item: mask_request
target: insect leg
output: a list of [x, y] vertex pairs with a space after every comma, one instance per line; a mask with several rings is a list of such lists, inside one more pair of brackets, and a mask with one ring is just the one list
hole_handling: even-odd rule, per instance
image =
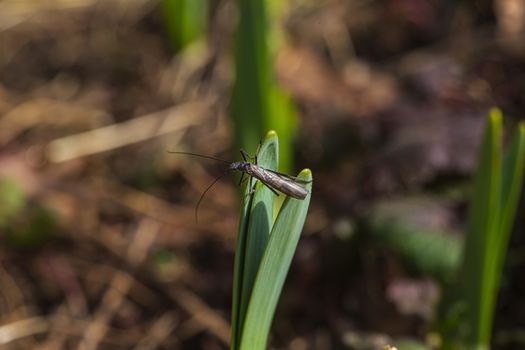
[[257, 161], [256, 155], [255, 157], [251, 157], [244, 149], [241, 149], [240, 151], [243, 158], [245, 162], [248, 162], [248, 160], [254, 160], [256, 165]]
[[241, 175], [238, 185], [239, 186], [242, 184], [245, 173], [243, 172], [241, 172]]
[[254, 156], [254, 160], [255, 164], [258, 164], [258, 155], [262, 144], [262, 140], [260, 140], [256, 150], [256, 152]]
[[248, 161], [251, 157], [249, 155], [245, 150], [241, 148], [240, 151], [242, 157], [245, 162], [249, 162]]

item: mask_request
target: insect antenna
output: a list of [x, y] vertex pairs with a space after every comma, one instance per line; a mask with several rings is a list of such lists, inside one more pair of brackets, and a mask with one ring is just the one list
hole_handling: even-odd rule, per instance
[[[175, 154], [188, 155], [218, 161], [227, 164], [231, 164], [232, 162], [222, 159], [216, 157], [199, 154], [189, 152], [173, 151], [166, 151], [169, 153]], [[206, 194], [216, 182], [226, 175], [229, 171], [229, 169], [215, 179], [205, 190], [200, 197], [196, 205], [195, 210], [195, 220], [197, 223], [198, 219], [198, 209], [203, 199]]]
[[195, 210], [195, 221], [198, 222], [198, 209], [206, 193], [212, 188], [215, 183], [227, 174], [229, 173], [229, 169], [217, 177], [205, 190], [200, 197], [196, 205]]
[[194, 153], [187, 152], [171, 151], [167, 151], [168, 153], [177, 154], [187, 155], [199, 157], [214, 160], [219, 161], [227, 164], [231, 164], [231, 162], [218, 158], [212, 156], [208, 156]]

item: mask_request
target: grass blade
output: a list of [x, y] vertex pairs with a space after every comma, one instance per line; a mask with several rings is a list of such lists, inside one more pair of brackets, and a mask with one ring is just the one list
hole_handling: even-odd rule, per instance
[[503, 166], [502, 182], [501, 205], [500, 237], [498, 241], [498, 258], [495, 272], [498, 279], [496, 285], [499, 285], [499, 277], [502, 270], [503, 263], [508, 242], [514, 221], [523, 183], [525, 152], [525, 123], [521, 122], [513, 137], [510, 145], [504, 159]]
[[[234, 266], [234, 281], [232, 315], [232, 335], [231, 348], [236, 349], [241, 330], [256, 274], [268, 239], [273, 220], [272, 213], [273, 209], [274, 195], [271, 191], [261, 184], [257, 182], [255, 194], [250, 195], [249, 179], [244, 192], [244, 201], [241, 214]], [[273, 131], [269, 131], [261, 145], [258, 156], [258, 164], [265, 168], [275, 170], [278, 164], [278, 141], [277, 134]]]
[[[304, 200], [298, 200], [287, 196], [273, 226], [267, 246], [259, 268], [247, 312], [240, 345], [240, 349], [247, 350], [254, 350], [265, 349], [271, 324], [277, 303], [299, 239], [305, 220], [311, 196], [311, 182], [306, 186], [310, 193]], [[299, 178], [309, 181], [313, 180], [311, 170], [305, 169], [299, 174]]]
[[[258, 181], [257, 181], [252, 203], [250, 208], [248, 228], [247, 232], [243, 275], [240, 314], [240, 323], [243, 324], [246, 312], [261, 259], [265, 250], [273, 222], [273, 210], [275, 195], [268, 188]], [[276, 170], [278, 165], [278, 141], [276, 133], [272, 131], [267, 134], [264, 144], [261, 147], [258, 159], [258, 164], [266, 169]], [[249, 185], [247, 189], [249, 192]]]
[[169, 37], [172, 49], [176, 51], [184, 48], [204, 35], [207, 26], [208, 14], [208, 0], [162, 0], [161, 7], [167, 33]]
[[474, 187], [470, 205], [467, 238], [465, 248], [463, 279], [464, 284], [463, 288], [467, 305], [467, 327], [466, 338], [467, 346], [474, 348], [483, 348], [487, 346], [490, 338], [491, 314], [495, 297], [495, 280], [492, 269], [497, 257], [494, 246], [499, 230], [499, 217], [501, 185], [501, 139], [502, 117], [498, 110], [492, 110], [489, 115], [480, 150], [480, 159], [474, 182]]
[[231, 101], [231, 117], [233, 118], [236, 143], [237, 147], [244, 148], [252, 152], [264, 130], [264, 120], [269, 114], [270, 89], [272, 85], [271, 65], [267, 39], [267, 20], [264, 0], [237, 0], [236, 2], [239, 12], [239, 20], [235, 35], [234, 49], [235, 71], [235, 81], [233, 87]]
[[236, 146], [254, 152], [253, 148], [263, 131], [271, 128], [276, 130], [281, 137], [281, 147], [279, 151], [281, 162], [281, 171], [291, 167], [292, 151], [292, 142], [295, 135], [297, 121], [293, 104], [290, 98], [279, 89], [275, 82], [272, 61], [272, 52], [276, 52], [270, 48], [270, 42], [277, 31], [275, 26], [271, 27], [267, 24], [275, 21], [267, 18], [267, 0], [236, 0], [239, 16], [239, 22], [235, 34], [234, 48], [233, 53], [235, 64], [235, 79], [232, 91], [230, 110], [234, 128]]
[[432, 225], [432, 218], [443, 214], [443, 205], [437, 198], [425, 197], [407, 197], [409, 198], [381, 200], [372, 205], [362, 221], [365, 232], [382, 246], [395, 251], [413, 267], [422, 272], [437, 277], [442, 281], [448, 281], [457, 275], [462, 260], [463, 244], [463, 237], [446, 231], [441, 225]]
[[241, 299], [242, 295], [242, 284], [244, 273], [244, 268], [247, 232], [248, 230], [248, 220], [253, 198], [246, 193], [244, 197], [245, 199], [242, 204], [241, 215], [240, 219], [234, 260], [234, 273], [232, 297], [232, 312], [230, 349], [237, 349], [242, 328], [242, 322], [240, 322]]

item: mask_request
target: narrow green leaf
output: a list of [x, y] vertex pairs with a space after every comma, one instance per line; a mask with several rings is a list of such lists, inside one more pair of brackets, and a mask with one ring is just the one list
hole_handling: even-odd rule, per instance
[[500, 228], [501, 236], [498, 242], [498, 262], [496, 268], [496, 275], [499, 276], [501, 271], [509, 238], [514, 221], [523, 183], [525, 156], [525, 123], [521, 122], [519, 125], [513, 137], [508, 150], [504, 157], [502, 181], [501, 204], [501, 217]]
[[[246, 312], [261, 259], [265, 250], [273, 222], [273, 208], [275, 195], [265, 186], [259, 181], [257, 181], [253, 201], [251, 205], [250, 210], [245, 253], [240, 313], [240, 324], [243, 324]], [[267, 135], [264, 143], [261, 147], [257, 161], [258, 165], [266, 169], [277, 170], [278, 162], [278, 141], [276, 132], [270, 131]], [[247, 181], [248, 185], [246, 188], [250, 190], [250, 182], [255, 184], [255, 179]]]
[[236, 144], [237, 147], [247, 149], [252, 152], [265, 128], [264, 121], [270, 112], [270, 91], [273, 81], [267, 38], [267, 22], [265, 4], [265, 0], [236, 0], [239, 16], [239, 20], [235, 35], [233, 55], [235, 62], [235, 79], [232, 91], [230, 114], [233, 119]]
[[242, 325], [240, 321], [241, 300], [242, 292], [242, 282], [244, 274], [245, 251], [248, 226], [248, 221], [251, 205], [254, 197], [246, 193], [242, 206], [235, 252], [234, 263], [234, 273], [232, 297], [232, 310], [231, 333], [230, 349], [238, 349], [239, 338]]
[[274, 128], [280, 136], [281, 141], [279, 151], [279, 155], [280, 161], [279, 166], [279, 170], [283, 172], [287, 172], [292, 168], [293, 150], [293, 140], [295, 139], [297, 127], [297, 119], [295, 106], [289, 96], [281, 89], [277, 86], [274, 86], [270, 94], [270, 112], [264, 122], [264, 128]]
[[488, 265], [484, 276], [487, 281], [487, 288], [489, 289], [486, 294], [482, 310], [483, 313], [481, 319], [484, 323], [480, 325], [481, 328], [480, 333], [482, 337], [482, 345], [488, 347], [491, 332], [495, 306], [505, 257], [507, 249], [508, 243], [515, 217], [523, 182], [525, 146], [525, 127], [522, 123], [516, 131], [509, 148], [504, 158], [503, 167], [500, 198], [499, 217], [499, 221], [487, 248], [487, 257]]
[[[259, 268], [250, 300], [240, 343], [240, 350], [254, 350], [265, 349], [275, 309], [299, 239], [301, 234], [310, 201], [312, 184], [311, 182], [305, 187], [311, 192], [304, 200], [298, 200], [287, 196], [273, 226], [268, 243]], [[305, 169], [299, 174], [299, 178], [308, 181], [312, 180], [311, 170]]]
[[492, 110], [489, 115], [480, 150], [480, 156], [478, 168], [474, 180], [474, 187], [470, 205], [468, 228], [465, 250], [463, 276], [465, 299], [467, 303], [467, 332], [466, 336], [467, 346], [481, 348], [488, 346], [492, 317], [491, 312], [496, 291], [495, 280], [492, 269], [497, 257], [494, 249], [499, 229], [499, 219], [501, 180], [501, 140], [502, 118], [501, 113], [496, 110]]
[[[267, 0], [236, 0], [239, 16], [239, 20], [235, 35], [233, 54], [235, 63], [235, 80], [233, 85], [230, 109], [230, 115], [233, 121], [236, 146], [253, 151], [254, 147], [263, 131], [271, 128], [277, 131], [281, 139], [281, 146], [279, 152], [281, 163], [281, 169], [291, 169], [292, 151], [292, 144], [296, 129], [296, 118], [294, 106], [291, 100], [276, 84], [273, 70], [273, 53], [277, 51], [271, 45], [279, 27], [270, 25], [276, 21], [267, 18]], [[277, 17], [277, 10], [269, 14]]]
[[523, 183], [525, 156], [525, 124], [521, 123], [515, 134], [502, 162], [501, 140], [502, 118], [501, 112], [497, 109], [491, 109], [481, 148], [479, 165], [475, 177], [475, 185], [470, 205], [469, 224], [464, 256], [463, 287], [463, 305], [467, 306], [463, 324], [467, 325], [466, 331], [462, 333], [463, 343], [461, 348], [474, 349], [485, 349], [489, 348], [495, 304], [504, 260], [510, 234], [514, 220]]
[[167, 33], [173, 50], [179, 50], [184, 48], [204, 35], [207, 26], [208, 14], [208, 0], [162, 0], [161, 7]]
[[[255, 277], [265, 248], [273, 221], [272, 213], [274, 194], [258, 181], [255, 192], [252, 196], [249, 178], [246, 182], [244, 194], [244, 200], [241, 215], [234, 266], [234, 281], [232, 315], [232, 349], [236, 348], [244, 320]], [[273, 131], [269, 131], [259, 149], [257, 162], [262, 167], [273, 170], [277, 169], [278, 161], [278, 141], [277, 134]], [[255, 178], [251, 183], [254, 184]]]

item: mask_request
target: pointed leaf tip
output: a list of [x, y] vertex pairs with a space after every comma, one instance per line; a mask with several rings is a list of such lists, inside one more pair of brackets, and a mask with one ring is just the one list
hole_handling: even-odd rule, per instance
[[525, 134], [525, 122], [519, 122], [518, 125], [518, 133], [521, 135]]
[[502, 113], [500, 109], [496, 107], [494, 107], [490, 109], [489, 116], [492, 122], [496, 122], [501, 120], [502, 118]]
[[298, 177], [310, 177], [308, 178], [312, 177], [312, 173], [310, 169], [306, 168], [304, 169], [299, 173]]
[[269, 130], [266, 135], [265, 137], [266, 139], [271, 138], [276, 138], [277, 136], [277, 134], [275, 130]]

